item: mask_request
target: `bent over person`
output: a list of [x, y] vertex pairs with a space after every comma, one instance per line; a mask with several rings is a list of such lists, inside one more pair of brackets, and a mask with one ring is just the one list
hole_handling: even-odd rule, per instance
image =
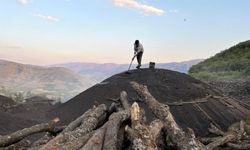
[[142, 54], [143, 56], [144, 49], [142, 45], [139, 41], [140, 40], [136, 40], [134, 44], [134, 55], [133, 60], [136, 56], [137, 58], [137, 60], [138, 64], [136, 68], [139, 69], [141, 66]]

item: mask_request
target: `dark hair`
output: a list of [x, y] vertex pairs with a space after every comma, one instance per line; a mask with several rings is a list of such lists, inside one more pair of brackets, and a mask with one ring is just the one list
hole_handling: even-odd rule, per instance
[[136, 44], [138, 46], [139, 44], [139, 40], [136, 40], [135, 42], [135, 46]]

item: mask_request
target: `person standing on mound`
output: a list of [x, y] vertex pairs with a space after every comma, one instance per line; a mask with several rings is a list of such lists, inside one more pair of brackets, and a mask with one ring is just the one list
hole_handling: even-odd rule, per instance
[[144, 49], [142, 45], [139, 41], [140, 40], [136, 40], [134, 44], [134, 54], [133, 61], [136, 56], [138, 64], [136, 68], [139, 69], [140, 69], [141, 65], [142, 55], [143, 55]]

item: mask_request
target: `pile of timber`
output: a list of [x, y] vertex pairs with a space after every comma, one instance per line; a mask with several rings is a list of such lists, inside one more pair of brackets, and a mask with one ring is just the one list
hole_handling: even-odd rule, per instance
[[[175, 149], [186, 150], [211, 150], [220, 147], [229, 147], [233, 149], [250, 149], [250, 139], [245, 132], [245, 125], [244, 121], [241, 121], [238, 128], [234, 127], [229, 128], [227, 132], [222, 131], [212, 124], [208, 130], [216, 136], [210, 137], [196, 137], [193, 130], [190, 128], [185, 132], [176, 122], [172, 114], [171, 113], [168, 105], [159, 103], [150, 93], [146, 86], [131, 81], [132, 86], [154, 114], [156, 119], [149, 124], [146, 124], [146, 119], [144, 110], [135, 102], [134, 102], [131, 107], [127, 98], [127, 94], [124, 90], [120, 94], [120, 99], [112, 103], [109, 107], [104, 104], [94, 106], [82, 115], [65, 127], [58, 127], [59, 118], [56, 118], [49, 122], [40, 124], [12, 133], [12, 134], [0, 136], [0, 149], [5, 149], [56, 150], [116, 150], [124, 149], [147, 150]], [[45, 132], [46, 134], [40, 139], [32, 143], [24, 139], [27, 137], [38, 132]]]

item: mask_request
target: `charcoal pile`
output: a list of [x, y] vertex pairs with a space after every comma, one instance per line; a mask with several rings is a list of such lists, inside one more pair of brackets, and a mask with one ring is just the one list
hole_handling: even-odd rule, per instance
[[[112, 150], [134, 149], [138, 150], [175, 149], [187, 150], [195, 149], [208, 150], [221, 148], [224, 149], [250, 149], [249, 136], [250, 124], [249, 120], [243, 121], [250, 113], [248, 105], [233, 100], [225, 96], [217, 90], [184, 74], [163, 70], [152, 70], [146, 69], [133, 71], [131, 75], [126, 75], [122, 73], [114, 76], [80, 94], [68, 102], [60, 106], [47, 114], [53, 118], [46, 123], [38, 124], [34, 126], [5, 135], [0, 136], [0, 146], [2, 149], [61, 150]], [[26, 137], [41, 132], [47, 133], [43, 137], [38, 140], [33, 142], [25, 139]]]
[[0, 96], [0, 135], [10, 134], [11, 133], [18, 130], [37, 124], [48, 121], [50, 119], [46, 116], [45, 112], [49, 111], [49, 110], [54, 108], [58, 105], [52, 105], [49, 100], [42, 99], [41, 101], [32, 101], [36, 98], [31, 98], [25, 102], [19, 103], [17, 103], [8, 97]]
[[243, 119], [250, 115], [250, 105], [246, 104], [243, 102], [238, 102], [227, 96], [219, 90], [207, 84], [193, 78], [185, 74], [173, 71], [162, 69], [142, 69], [130, 71], [133, 74], [126, 74], [125, 72], [117, 74], [90, 88], [63, 104], [54, 109], [48, 114], [48, 118], [52, 119], [58, 116], [61, 120], [61, 125], [67, 125], [85, 112], [94, 105], [102, 104], [111, 105], [113, 101], [119, 99], [121, 90], [127, 92], [129, 101], [132, 106], [132, 102], [137, 102], [145, 111], [148, 123], [153, 120], [155, 116], [138, 95], [136, 91], [131, 87], [130, 82], [134, 81], [140, 84], [147, 86], [151, 94], [161, 103], [169, 105], [171, 113], [172, 113], [176, 121], [183, 129], [192, 128], [198, 136], [207, 136], [209, 133], [208, 129], [211, 122], [217, 126], [220, 130], [226, 130], [230, 125]]
[[225, 94], [229, 96], [238, 99], [236, 100], [240, 100], [250, 105], [250, 81], [248, 80], [235, 80], [237, 81], [232, 81], [228, 82], [224, 81], [225, 82], [221, 81], [220, 82], [218, 81], [210, 81], [209, 84], [218, 88], [224, 92]]

